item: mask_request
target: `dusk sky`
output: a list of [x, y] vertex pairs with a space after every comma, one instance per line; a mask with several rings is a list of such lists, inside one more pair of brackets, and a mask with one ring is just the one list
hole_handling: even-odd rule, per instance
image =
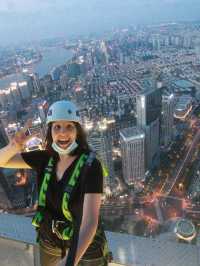
[[84, 33], [82, 34], [108, 29], [119, 26], [126, 26], [130, 24], [147, 23], [187, 20], [196, 20], [200, 19], [200, 0], [0, 0], [0, 36], [1, 44], [5, 44], [15, 42], [52, 37], [69, 36]]

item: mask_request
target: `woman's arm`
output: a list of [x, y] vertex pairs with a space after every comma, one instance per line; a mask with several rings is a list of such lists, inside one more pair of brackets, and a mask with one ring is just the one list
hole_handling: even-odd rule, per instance
[[22, 150], [24, 145], [29, 139], [33, 137], [33, 135], [26, 134], [28, 129], [32, 124], [32, 121], [30, 120], [29, 119], [23, 129], [19, 130], [15, 135], [10, 141], [9, 144], [1, 149], [0, 150], [0, 167], [11, 168], [30, 168], [30, 166], [25, 162], [20, 154], [20, 153]]
[[87, 193], [89, 194], [85, 194], [84, 199], [83, 209], [83, 213], [81, 225], [79, 233], [79, 236], [77, 249], [74, 266], [77, 266], [79, 261], [92, 241], [95, 235], [97, 229], [98, 223], [99, 213], [101, 202], [101, 194], [99, 193]]
[[19, 152], [22, 150], [15, 144], [16, 143], [10, 142], [7, 146], [1, 149], [0, 150], [0, 167], [9, 168], [22, 168], [26, 169], [31, 167], [27, 164], [25, 162]]

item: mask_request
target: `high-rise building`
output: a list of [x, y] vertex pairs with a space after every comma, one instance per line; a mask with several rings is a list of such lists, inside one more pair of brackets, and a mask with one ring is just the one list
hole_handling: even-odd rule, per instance
[[3, 124], [1, 120], [0, 121], [0, 148], [1, 148], [7, 145], [8, 143], [8, 138]]
[[19, 82], [18, 84], [18, 88], [21, 98], [24, 100], [30, 99], [31, 95], [31, 91], [30, 91], [26, 81], [22, 81], [24, 82]]
[[36, 94], [40, 92], [40, 82], [39, 75], [37, 73], [33, 73], [35, 74], [32, 74], [33, 85], [34, 93]]
[[68, 86], [69, 79], [66, 73], [62, 73], [60, 77], [60, 85], [62, 90], [66, 90]]
[[159, 89], [155, 89], [147, 88], [138, 95], [137, 94], [136, 101], [137, 122], [137, 126], [141, 128], [145, 131], [146, 147], [146, 170], [151, 169], [154, 165], [158, 163], [159, 159], [160, 141], [159, 142], [160, 136], [160, 129], [161, 107], [162, 101], [161, 94], [161, 90]]
[[47, 101], [45, 100], [41, 102], [38, 104], [38, 106], [39, 116], [42, 122], [45, 122], [47, 114], [48, 108], [49, 106]]
[[51, 75], [48, 74], [44, 76], [42, 77], [44, 78], [40, 79], [40, 88], [43, 89], [45, 95], [48, 95], [49, 93], [53, 88], [53, 81]]
[[21, 96], [19, 91], [18, 88], [17, 82], [10, 83], [10, 86], [7, 88], [1, 90], [0, 93], [0, 104], [3, 110], [7, 109], [10, 105], [12, 110], [13, 110], [13, 106], [14, 104], [16, 108], [15, 111], [16, 112], [17, 107], [21, 105]]
[[100, 48], [105, 57], [105, 63], [108, 64], [109, 62], [109, 56], [106, 44], [103, 40], [100, 44]]
[[27, 81], [27, 85], [29, 89], [30, 93], [30, 94], [35, 95], [39, 94], [40, 90], [40, 86], [39, 75], [37, 73], [33, 73], [25, 72], [24, 74], [23, 72], [25, 80]]
[[129, 127], [131, 128], [122, 129], [120, 132], [120, 138], [121, 148], [122, 160], [123, 176], [126, 183], [130, 185], [133, 184], [137, 187], [139, 182], [144, 179], [145, 173], [145, 135], [144, 131], [137, 127]]
[[102, 161], [105, 167], [107, 168], [108, 172], [108, 176], [106, 176], [104, 182], [104, 186], [112, 187], [112, 186], [114, 179], [114, 173], [112, 157], [112, 143], [110, 135], [106, 130], [104, 131], [92, 131], [89, 136], [88, 139], [88, 141], [91, 146], [96, 153], [97, 151], [97, 154]]
[[169, 146], [173, 139], [174, 133], [174, 113], [175, 99], [173, 94], [169, 95], [163, 95], [162, 98], [162, 104], [161, 123], [161, 144], [165, 147]]
[[168, 47], [170, 44], [170, 40], [169, 36], [165, 36], [164, 41], [164, 45]]
[[158, 34], [154, 34], [152, 37], [152, 43], [153, 49], [158, 50], [160, 50], [161, 43], [160, 42], [160, 36]]
[[21, 105], [22, 98], [22, 95], [21, 95], [19, 87], [17, 82], [12, 82], [10, 85], [9, 92], [8, 94], [8, 90], [6, 93], [8, 97], [8, 103], [13, 106], [14, 104], [15, 106], [16, 107]]
[[190, 35], [188, 34], [186, 34], [183, 38], [183, 47], [186, 48], [191, 48], [192, 46], [192, 39]]
[[54, 67], [50, 72], [51, 77], [53, 81], [59, 81], [61, 73], [61, 71], [62, 71], [60, 67]]

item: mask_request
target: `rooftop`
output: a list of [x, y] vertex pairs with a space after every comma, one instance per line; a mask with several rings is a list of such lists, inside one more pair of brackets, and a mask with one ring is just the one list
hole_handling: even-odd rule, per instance
[[183, 97], [180, 97], [178, 102], [176, 106], [176, 110], [185, 110], [191, 106], [192, 102], [192, 98], [191, 97], [187, 97], [181, 96]]
[[138, 139], [144, 139], [145, 135], [142, 129], [141, 129], [137, 127], [129, 127], [131, 128], [127, 128], [120, 130], [120, 135], [124, 141], [130, 141]]
[[194, 87], [193, 83], [190, 82], [190, 81], [182, 79], [178, 80], [173, 83], [178, 87], [186, 89], [193, 87]]

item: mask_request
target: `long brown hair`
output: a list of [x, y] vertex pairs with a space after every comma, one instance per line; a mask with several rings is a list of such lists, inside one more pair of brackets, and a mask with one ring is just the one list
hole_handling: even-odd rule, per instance
[[[76, 143], [77, 141], [78, 146], [75, 150], [70, 153], [71, 156], [83, 154], [81, 153], [87, 153], [91, 150], [87, 142], [87, 137], [86, 133], [80, 124], [76, 122], [73, 122], [76, 128], [77, 134]], [[58, 154], [51, 146], [53, 141], [51, 131], [53, 122], [50, 122], [47, 129], [46, 139], [45, 137], [45, 142], [44, 147], [45, 145], [45, 150], [52, 156], [58, 159], [59, 159], [59, 155]]]

